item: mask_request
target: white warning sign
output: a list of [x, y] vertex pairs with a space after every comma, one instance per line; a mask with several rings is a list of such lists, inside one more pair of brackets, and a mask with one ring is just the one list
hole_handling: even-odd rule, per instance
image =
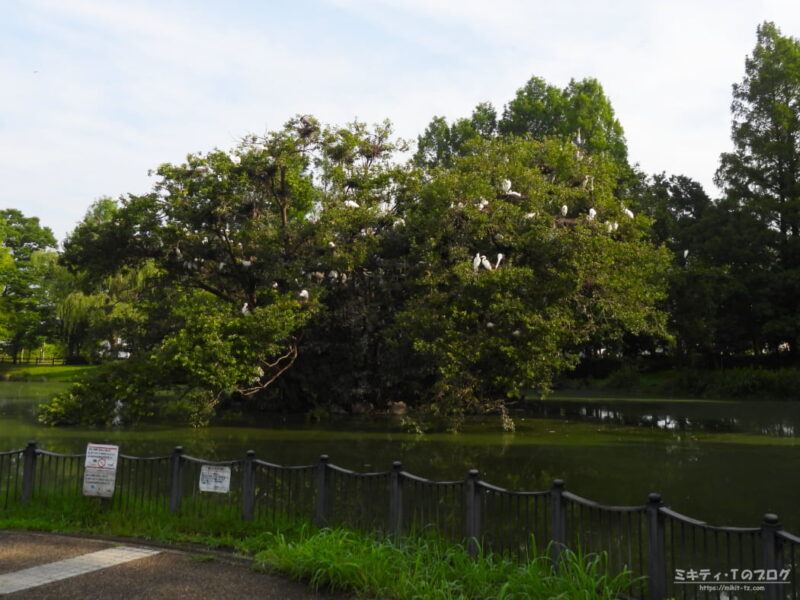
[[231, 466], [221, 466], [204, 464], [201, 468], [199, 482], [199, 490], [205, 492], [228, 493], [230, 489], [231, 473]]
[[86, 452], [85, 467], [83, 485], [83, 495], [108, 498], [112, 497], [114, 493], [119, 447], [114, 445], [104, 445], [88, 443]]

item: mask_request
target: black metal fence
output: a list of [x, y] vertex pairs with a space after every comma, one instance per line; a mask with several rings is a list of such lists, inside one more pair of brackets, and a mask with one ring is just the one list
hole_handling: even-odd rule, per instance
[[[250, 450], [242, 460], [214, 462], [187, 456], [179, 446], [171, 455], [145, 458], [119, 455], [115, 492], [110, 506], [122, 510], [146, 508], [202, 517], [233, 517], [256, 522], [288, 518], [309, 518], [318, 526], [343, 526], [397, 536], [433, 531], [452, 542], [464, 543], [472, 554], [482, 549], [523, 559], [550, 551], [555, 563], [564, 547], [587, 553], [607, 552], [610, 573], [629, 569], [637, 579], [630, 594], [639, 598], [755, 598], [800, 600], [797, 578], [800, 574], [800, 538], [781, 529], [776, 515], [766, 514], [759, 528], [715, 527], [673, 511], [664, 505], [659, 494], [650, 494], [644, 506], [606, 506], [570, 493], [559, 479], [549, 491], [509, 491], [480, 480], [478, 471], [472, 469], [464, 480], [432, 481], [406, 472], [398, 461], [386, 472], [359, 473], [333, 465], [325, 454], [314, 465], [286, 466], [262, 461]], [[65, 455], [44, 451], [31, 441], [25, 449], [0, 453], [0, 506], [64, 500], [65, 495], [81, 496], [84, 454]], [[198, 483], [202, 465], [228, 466], [231, 470], [230, 492], [223, 494], [200, 491]]]

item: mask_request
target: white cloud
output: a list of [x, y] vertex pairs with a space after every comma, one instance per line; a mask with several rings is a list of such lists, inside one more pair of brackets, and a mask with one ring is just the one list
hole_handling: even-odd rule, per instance
[[572, 78], [595, 77], [602, 83], [627, 134], [631, 158], [649, 172], [685, 173], [709, 187], [720, 153], [728, 149], [730, 85], [743, 75], [744, 58], [754, 45], [756, 24], [773, 18], [786, 34], [800, 35], [800, 6], [794, 1], [618, 2], [614, 3], [499, 0], [490, 5], [483, 0], [307, 0], [296, 3], [219, 4], [204, 1], [160, 3], [153, 0], [117, 3], [94, 0], [20, 2], [9, 2], [0, 30], [4, 45], [0, 55], [0, 78], [7, 93], [0, 95], [0, 156], [5, 170], [0, 182], [0, 203], [39, 216], [61, 236], [80, 219], [91, 202], [99, 196], [146, 192], [152, 184], [145, 172], [162, 162], [181, 160], [187, 152], [232, 146], [240, 135], [277, 128], [295, 113], [312, 113], [327, 122], [394, 120], [399, 134], [414, 139], [437, 113], [451, 119], [467, 115], [478, 102], [491, 101], [499, 110], [533, 74], [563, 86]]

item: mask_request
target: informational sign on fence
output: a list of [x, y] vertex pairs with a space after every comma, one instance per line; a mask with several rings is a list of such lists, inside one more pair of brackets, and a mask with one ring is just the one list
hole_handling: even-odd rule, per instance
[[113, 445], [88, 443], [86, 452], [85, 467], [83, 485], [83, 495], [105, 498], [111, 498], [114, 493], [119, 450], [118, 446]]
[[204, 464], [201, 468], [199, 482], [199, 487], [200, 491], [221, 493], [229, 493], [230, 489], [231, 473], [231, 467], [227, 466], [208, 465]]

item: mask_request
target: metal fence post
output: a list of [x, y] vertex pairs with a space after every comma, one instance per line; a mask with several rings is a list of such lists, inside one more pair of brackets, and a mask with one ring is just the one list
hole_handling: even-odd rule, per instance
[[176, 446], [170, 459], [171, 470], [170, 489], [170, 512], [175, 513], [179, 511], [181, 505], [182, 485], [182, 478], [183, 446]]
[[37, 442], [34, 440], [28, 442], [26, 447], [23, 451], [23, 476], [21, 504], [27, 504], [33, 496], [36, 472], [37, 450]]
[[479, 543], [481, 532], [481, 524], [480, 520], [481, 506], [480, 489], [478, 485], [479, 477], [479, 471], [475, 469], [470, 469], [466, 481], [465, 514], [466, 512], [465, 535], [468, 553], [472, 557], [476, 557], [479, 552]]
[[255, 499], [256, 492], [255, 479], [255, 450], [248, 450], [243, 464], [242, 517], [243, 521], [252, 521], [254, 517]]
[[648, 600], [664, 600], [666, 596], [666, 568], [664, 526], [664, 519], [659, 509], [663, 504], [661, 495], [657, 493], [651, 493], [648, 497], [648, 502], [646, 509], [648, 528]]
[[557, 570], [563, 550], [567, 547], [565, 499], [564, 501], [563, 494], [565, 487], [565, 482], [561, 479], [555, 479], [550, 493], [551, 503], [551, 517], [552, 521], [551, 525], [552, 537], [550, 550], [551, 552], [551, 560], [554, 570]]
[[[769, 582], [777, 580], [777, 571], [781, 568], [778, 544], [779, 542], [776, 534], [780, 527], [778, 516], [772, 513], [766, 513], [763, 518], [761, 527], [761, 531], [763, 550], [763, 567], [767, 572], [764, 600], [778, 600], [780, 595], [778, 585]], [[775, 574], [774, 578], [770, 580], [769, 573], [770, 570], [774, 570]]]
[[403, 487], [402, 484], [402, 463], [396, 460], [392, 465], [392, 469], [390, 477], [390, 500], [389, 504], [390, 526], [390, 531], [393, 536], [397, 538], [401, 535], [402, 529], [402, 502]]
[[316, 503], [314, 524], [318, 527], [325, 527], [328, 523], [329, 500], [328, 495], [328, 478], [327, 467], [329, 460], [329, 455], [320, 455], [317, 468], [316, 481]]

